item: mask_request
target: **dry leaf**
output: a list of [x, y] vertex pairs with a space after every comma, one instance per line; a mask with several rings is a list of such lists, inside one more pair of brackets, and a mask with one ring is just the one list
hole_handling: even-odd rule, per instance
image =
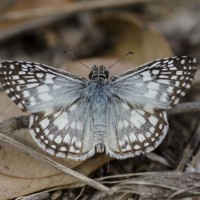
[[131, 56], [127, 56], [126, 61], [133, 63], [137, 65], [159, 58], [171, 56], [172, 52], [167, 41], [164, 38], [164, 37], [153, 28], [148, 25], [141, 22], [136, 18], [134, 16], [126, 14], [106, 14], [95, 18], [94, 23], [98, 25], [107, 32], [110, 37], [113, 37], [114, 42], [112, 48], [107, 51], [109, 52], [103, 53], [104, 56], [115, 57], [119, 58], [129, 51], [131, 51], [135, 54]]

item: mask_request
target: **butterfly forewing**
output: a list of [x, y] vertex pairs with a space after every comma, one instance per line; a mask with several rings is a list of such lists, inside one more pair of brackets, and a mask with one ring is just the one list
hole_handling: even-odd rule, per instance
[[153, 107], [157, 109], [164, 109], [169, 108], [179, 102], [180, 98], [184, 96], [191, 86], [194, 75], [196, 71], [196, 60], [191, 57], [181, 56], [183, 57], [173, 57], [164, 59], [160, 59], [155, 61], [150, 62], [138, 68], [124, 73], [119, 76], [111, 78], [111, 84], [115, 91], [116, 95], [128, 102], [134, 106], [138, 104], [143, 106], [147, 105]]
[[121, 159], [147, 153], [155, 149], [161, 142], [167, 133], [168, 127], [166, 112], [165, 110], [178, 103], [181, 97], [183, 97], [191, 86], [196, 70], [196, 62], [194, 58], [184, 56], [161, 59], [153, 61], [143, 65], [136, 69], [128, 71], [107, 81], [107, 71], [104, 66], [96, 67], [92, 68], [91, 77], [90, 82], [86, 79], [39, 63], [23, 62], [3, 62], [0, 67], [0, 79], [2, 86], [10, 98], [24, 111], [31, 113], [30, 120], [30, 132], [33, 138], [40, 147], [49, 153], [56, 156], [69, 158], [75, 160], [83, 160], [93, 155], [96, 151], [101, 152], [105, 150], [110, 156]]
[[79, 98], [76, 92], [81, 93], [87, 84], [87, 79], [79, 77], [45, 65], [37, 63], [25, 62], [11, 61], [13, 62], [3, 62], [1, 65], [1, 70], [0, 77], [2, 86], [8, 95], [23, 111], [27, 111], [31, 113], [62, 107], [67, 107]]

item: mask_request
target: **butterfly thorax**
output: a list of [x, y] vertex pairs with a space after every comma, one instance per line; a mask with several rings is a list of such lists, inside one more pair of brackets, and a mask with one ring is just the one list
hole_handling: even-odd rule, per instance
[[102, 66], [98, 66], [94, 65], [92, 68], [91, 72], [89, 74], [89, 79], [92, 80], [101, 80], [108, 79], [109, 75], [109, 71], [107, 70], [106, 70], [105, 66], [101, 65]]

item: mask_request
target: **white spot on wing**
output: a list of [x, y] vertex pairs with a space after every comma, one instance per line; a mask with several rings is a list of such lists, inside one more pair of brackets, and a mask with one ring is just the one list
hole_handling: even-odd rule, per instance
[[157, 91], [149, 89], [147, 93], [143, 95], [146, 97], [153, 98], [154, 99], [158, 93]]
[[49, 126], [49, 121], [50, 123], [49, 119], [46, 118], [40, 122], [41, 127], [44, 129], [47, 129], [45, 128]]
[[167, 80], [159, 79], [161, 80], [157, 80], [157, 82], [165, 84], [168, 84], [169, 86], [170, 82], [171, 81]]
[[66, 134], [63, 140], [64, 143], [65, 141], [66, 145], [67, 143], [68, 145], [71, 140], [70, 136], [68, 135], [70, 134]]
[[154, 126], [156, 126], [157, 122], [158, 124], [158, 119], [156, 117], [152, 116], [149, 117], [149, 122]]
[[12, 79], [17, 80], [19, 79], [19, 76], [18, 75], [14, 75], [13, 77], [12, 75]]
[[76, 125], [76, 122], [74, 120], [70, 125], [71, 128], [74, 129]]
[[33, 88], [39, 86], [39, 83], [33, 83], [31, 84], [32, 83], [26, 85], [27, 89]]
[[128, 121], [127, 120], [123, 120], [123, 125], [124, 127], [128, 127], [129, 125]]
[[49, 95], [49, 93], [43, 93], [38, 95], [41, 100], [49, 101], [53, 99], [52, 96]]
[[42, 85], [38, 87], [37, 88], [38, 93], [43, 93], [51, 91], [50, 90], [50, 88], [46, 85]]
[[160, 85], [160, 84], [153, 82], [151, 82], [147, 84], [147, 88], [152, 89], [156, 89], [154, 90], [159, 89]]
[[133, 126], [137, 127], [139, 130], [141, 126], [141, 124], [136, 117], [131, 116], [130, 120]]
[[135, 135], [135, 133], [130, 133], [130, 137], [129, 137], [131, 142], [133, 142], [137, 141], [137, 139]]
[[129, 110], [130, 109], [128, 105], [125, 103], [121, 103], [122, 107], [126, 110]]
[[146, 140], [146, 139], [143, 134], [138, 134], [138, 139], [141, 143], [142, 142], [145, 140]]
[[62, 140], [62, 137], [61, 136], [57, 136], [54, 140], [57, 144], [61, 144]]
[[44, 74], [42, 73], [36, 73], [36, 77], [39, 78], [43, 78], [44, 76]]
[[117, 126], [120, 131], [123, 127], [123, 125], [122, 121], [119, 121], [118, 124], [118, 126]]
[[77, 105], [78, 104], [73, 104], [69, 109], [69, 111], [72, 111], [76, 109]]

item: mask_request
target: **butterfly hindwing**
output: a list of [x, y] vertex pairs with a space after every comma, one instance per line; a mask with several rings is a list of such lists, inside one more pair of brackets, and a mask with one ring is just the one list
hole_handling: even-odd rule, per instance
[[30, 131], [31, 135], [38, 145], [44, 150], [52, 155], [59, 157], [65, 157], [76, 160], [83, 160], [91, 156], [95, 153], [94, 144], [94, 134], [93, 129], [94, 131], [92, 120], [87, 111], [87, 107], [81, 106], [75, 103], [67, 109], [61, 110], [56, 112], [48, 113], [35, 113], [31, 115], [30, 120]]
[[[160, 144], [164, 138], [168, 130], [168, 125], [167, 116], [165, 111], [157, 111], [150, 107], [145, 109], [141, 107], [142, 108], [133, 108], [129, 105], [125, 103], [116, 103], [116, 105], [114, 104], [110, 107], [108, 107], [107, 118], [106, 117], [107, 132], [105, 138], [105, 144], [107, 153], [112, 157], [115, 157], [119, 159], [122, 159], [135, 156], [136, 155], [144, 154], [149, 152], [156, 148]], [[118, 108], [115, 108], [117, 104]], [[112, 110], [115, 109], [115, 112]]]

